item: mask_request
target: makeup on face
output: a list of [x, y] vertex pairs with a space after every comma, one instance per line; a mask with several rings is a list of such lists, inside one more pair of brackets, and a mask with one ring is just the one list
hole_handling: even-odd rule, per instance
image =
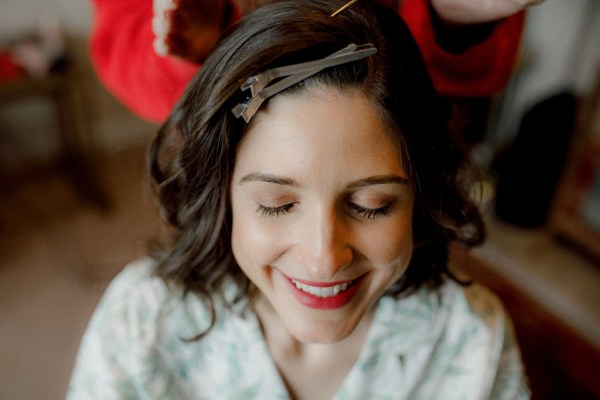
[[350, 334], [367, 313], [371, 313], [380, 296], [404, 273], [412, 255], [412, 229], [413, 187], [404, 168], [399, 146], [364, 95], [357, 91], [343, 92], [323, 89], [304, 95], [278, 96], [272, 99], [268, 108], [257, 115], [238, 149], [231, 185], [232, 215], [232, 249], [238, 265], [275, 311], [261, 318], [277, 318], [297, 340], [312, 342], [335, 342]]
[[318, 310], [330, 310], [342, 307], [351, 301], [358, 291], [363, 276], [350, 280], [333, 282], [311, 281], [300, 279], [295, 279], [282, 274], [290, 286], [290, 290], [295, 298], [302, 304], [308, 307]]

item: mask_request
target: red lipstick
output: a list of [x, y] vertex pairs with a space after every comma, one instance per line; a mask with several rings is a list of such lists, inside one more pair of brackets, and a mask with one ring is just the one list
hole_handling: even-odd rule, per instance
[[304, 305], [313, 309], [326, 310], [336, 309], [342, 307], [351, 301], [357, 293], [362, 277], [353, 280], [333, 282], [315, 282], [290, 278], [284, 275], [292, 293], [297, 300]]

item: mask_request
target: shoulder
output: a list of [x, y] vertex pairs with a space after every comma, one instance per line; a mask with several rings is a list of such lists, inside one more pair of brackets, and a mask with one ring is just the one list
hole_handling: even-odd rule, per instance
[[422, 330], [422, 334], [418, 335], [423, 340], [427, 341], [438, 340], [441, 336], [468, 332], [475, 333], [481, 336], [492, 336], [502, 329], [507, 317], [500, 299], [483, 286], [476, 284], [468, 286], [462, 286], [453, 281], [448, 281], [436, 289], [424, 286], [407, 296], [396, 299], [391, 297], [383, 297], [378, 312], [380, 320], [386, 320], [386, 325], [399, 327], [402, 331], [408, 326], [412, 327], [409, 331]]
[[429, 345], [430, 370], [428, 374], [431, 381], [437, 382], [434, 387], [425, 382], [422, 387], [423, 392], [431, 395], [445, 393], [452, 399], [451, 393], [457, 394], [456, 387], [462, 387], [464, 398], [528, 398], [528, 393], [523, 368], [511, 321], [498, 297], [486, 288], [478, 284], [474, 284], [464, 287], [450, 280], [437, 290], [440, 302], [433, 320]]
[[161, 279], [156, 276], [156, 262], [150, 258], [143, 258], [132, 262], [124, 267], [113, 279], [107, 288], [103, 297], [103, 302], [108, 297], [113, 297], [116, 299], [135, 297], [141, 293], [150, 291], [152, 292], [165, 294], [167, 290], [166, 284]]
[[454, 282], [450, 281], [445, 283], [439, 290], [442, 303], [446, 306], [446, 311], [450, 320], [458, 320], [481, 326], [492, 331], [505, 321], [507, 317], [504, 307], [498, 297], [484, 286], [475, 283], [468, 286], [461, 286]]
[[135, 261], [127, 265], [115, 276], [106, 289], [96, 310], [96, 314], [113, 310], [126, 308], [130, 310], [137, 307], [142, 307], [147, 310], [162, 308], [168, 299], [182, 296], [182, 294], [178, 289], [171, 287], [164, 281], [156, 275], [156, 264], [154, 260], [150, 258], [144, 258]]
[[384, 296], [380, 301], [375, 318], [374, 327], [375, 336], [381, 338], [390, 344], [396, 353], [408, 353], [421, 352], [423, 357], [429, 357], [437, 352], [452, 348], [455, 353], [467, 352], [468, 345], [476, 341], [479, 349], [490, 350], [493, 342], [502, 340], [506, 321], [506, 316], [502, 304], [495, 295], [481, 285], [462, 286], [453, 281], [447, 281], [442, 286], [435, 288], [424, 286], [407, 296], [398, 298]]
[[156, 262], [148, 257], [128, 264], [110, 283], [95, 311], [88, 328], [88, 334], [96, 334], [102, 336], [109, 336], [129, 342], [134, 342], [136, 347], [153, 344], [166, 333], [173, 333], [177, 337], [194, 337], [204, 330], [210, 325], [211, 313], [203, 299], [193, 293], [184, 294], [183, 290], [177, 286], [166, 282], [156, 274]]
[[461, 360], [476, 360], [490, 362], [490, 366], [498, 362], [507, 333], [507, 329], [510, 322], [503, 306], [499, 298], [486, 288], [478, 284], [472, 284], [468, 286], [461, 286], [452, 281], [448, 281], [436, 291], [439, 295], [440, 302], [432, 331], [435, 344], [435, 350], [439, 352], [436, 357], [451, 357]]
[[526, 399], [527, 394], [518, 352], [513, 340], [509, 321], [498, 298], [484, 287], [477, 285], [465, 287], [448, 280], [439, 288], [422, 287], [409, 295], [399, 298], [385, 296], [380, 300], [366, 345], [366, 349], [361, 356], [361, 371], [366, 371], [360, 386], [376, 392], [388, 393], [389, 382], [398, 382], [398, 390], [404, 394], [403, 398], [418, 399]]
[[200, 297], [192, 294], [184, 296], [183, 290], [168, 284], [156, 275], [156, 263], [150, 259], [142, 259], [126, 266], [110, 283], [95, 311], [83, 337], [78, 353], [75, 367], [71, 379], [68, 398], [143, 398], [150, 387], [148, 383], [152, 381], [152, 388], [163, 387], [170, 391], [172, 381], [185, 372], [185, 367], [191, 363], [193, 356], [186, 345], [185, 338], [192, 338], [203, 332], [210, 324], [211, 313]]
[[465, 399], [486, 398], [528, 398], [521, 361], [511, 323], [500, 300], [486, 288], [477, 284], [462, 286], [452, 281], [447, 281], [441, 287], [434, 289], [425, 286], [404, 298], [396, 299], [387, 297], [381, 302], [376, 319], [377, 336], [385, 345], [386, 353], [397, 353], [404, 362], [403, 370], [412, 398], [422, 399], [429, 398]]

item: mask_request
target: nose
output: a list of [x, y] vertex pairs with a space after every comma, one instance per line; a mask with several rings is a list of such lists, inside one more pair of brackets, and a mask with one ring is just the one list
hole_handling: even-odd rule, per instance
[[319, 210], [314, 213], [313, 221], [307, 221], [303, 230], [302, 241], [299, 245], [300, 263], [309, 270], [311, 278], [321, 280], [334, 279], [337, 273], [352, 262], [353, 258], [353, 250], [350, 242], [351, 234], [351, 229], [342, 217], [338, 216], [335, 210]]

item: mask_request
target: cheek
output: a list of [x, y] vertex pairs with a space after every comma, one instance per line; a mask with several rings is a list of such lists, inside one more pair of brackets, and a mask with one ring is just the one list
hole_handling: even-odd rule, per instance
[[368, 256], [374, 263], [382, 267], [405, 267], [410, 260], [413, 250], [413, 244], [412, 225], [410, 217], [389, 224], [385, 229], [379, 229], [372, 233], [368, 239], [371, 244], [371, 250]]
[[232, 209], [232, 237], [231, 242], [233, 254], [238, 264], [243, 269], [252, 266], [260, 267], [267, 265], [274, 260], [281, 251], [282, 245], [281, 239], [283, 236], [273, 226], [267, 227], [266, 223], [260, 217], [256, 215], [255, 210], [248, 210], [234, 206]]

